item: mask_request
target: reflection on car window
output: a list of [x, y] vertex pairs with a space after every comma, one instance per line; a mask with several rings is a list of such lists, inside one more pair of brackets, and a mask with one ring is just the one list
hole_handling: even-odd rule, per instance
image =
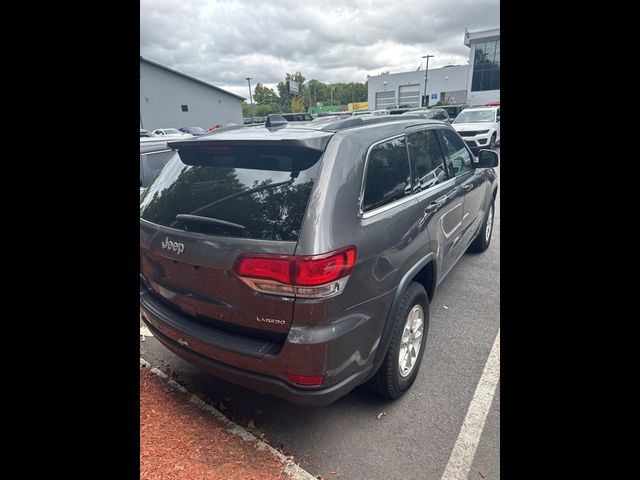
[[442, 152], [437, 140], [435, 130], [424, 130], [407, 135], [409, 150], [409, 154], [413, 171], [414, 185], [414, 190], [423, 190], [441, 183], [447, 180]]
[[[273, 148], [238, 147], [226, 154], [204, 154], [202, 164], [189, 165], [184, 163], [179, 153], [174, 155], [140, 199], [140, 218], [155, 224], [186, 231], [218, 236], [239, 237], [263, 240], [296, 241], [319, 164], [320, 155], [293, 149]], [[218, 225], [205, 222], [186, 222], [177, 218], [180, 214], [193, 215], [241, 225], [246, 228], [240, 229], [222, 224]]]
[[445, 149], [445, 153], [447, 157], [447, 163], [449, 166], [452, 173], [457, 176], [467, 173], [473, 169], [471, 156], [465, 147], [464, 142], [459, 138], [457, 134], [449, 130], [441, 130], [442, 138]]
[[409, 163], [404, 138], [398, 138], [379, 144], [372, 148], [367, 165], [363, 205], [363, 211], [368, 211], [404, 197], [407, 193], [406, 188], [410, 183], [410, 176]]

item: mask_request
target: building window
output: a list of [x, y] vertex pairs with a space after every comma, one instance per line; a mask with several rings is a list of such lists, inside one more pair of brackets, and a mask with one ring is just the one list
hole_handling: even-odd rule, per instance
[[181, 111], [184, 112], [188, 112], [188, 105], [181, 105]]
[[475, 53], [473, 69], [473, 73], [471, 91], [500, 90], [500, 40], [488, 42], [480, 43], [475, 44]]

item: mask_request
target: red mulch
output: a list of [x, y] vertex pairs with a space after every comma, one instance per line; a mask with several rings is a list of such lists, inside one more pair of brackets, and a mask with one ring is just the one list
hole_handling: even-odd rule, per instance
[[224, 426], [213, 416], [190, 402], [188, 395], [174, 389], [164, 381], [141, 366], [140, 371], [140, 480], [176, 480], [180, 479], [197, 480], [284, 480], [289, 478], [282, 472], [283, 464], [266, 451], [257, 451], [254, 441], [246, 441], [227, 432]]

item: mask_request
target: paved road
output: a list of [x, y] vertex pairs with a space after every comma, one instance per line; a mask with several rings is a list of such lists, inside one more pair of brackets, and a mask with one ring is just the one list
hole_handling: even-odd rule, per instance
[[[271, 444], [293, 454], [303, 467], [314, 475], [321, 475], [323, 479], [386, 480], [440, 479], [444, 472], [500, 326], [499, 254], [500, 248], [500, 201], [498, 195], [492, 244], [484, 254], [465, 254], [439, 287], [431, 306], [430, 324], [422, 366], [415, 383], [408, 393], [394, 402], [386, 402], [359, 388], [328, 407], [317, 408], [297, 406], [271, 396], [259, 394], [219, 380], [196, 369], [166, 350], [152, 337], [141, 343], [141, 356], [193, 391], [217, 406], [222, 402], [226, 414], [233, 420], [245, 426], [250, 419], [263, 431]], [[472, 480], [499, 480], [500, 388], [498, 384], [479, 442], [468, 478]], [[381, 411], [387, 414], [378, 419]]]

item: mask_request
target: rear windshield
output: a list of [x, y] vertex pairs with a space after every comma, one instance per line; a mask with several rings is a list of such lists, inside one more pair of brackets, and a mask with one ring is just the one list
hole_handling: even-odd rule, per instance
[[319, 166], [320, 152], [315, 150], [274, 147], [212, 147], [209, 152], [183, 153], [184, 161], [178, 153], [166, 166], [140, 199], [140, 218], [156, 224], [187, 231], [213, 235], [267, 240], [296, 241], [299, 233], [309, 197]]

